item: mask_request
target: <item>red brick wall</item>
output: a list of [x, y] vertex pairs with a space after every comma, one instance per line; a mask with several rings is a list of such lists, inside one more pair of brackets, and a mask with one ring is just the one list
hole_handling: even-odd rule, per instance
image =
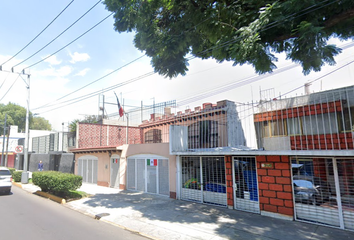
[[[292, 216], [294, 215], [293, 206], [293, 201], [291, 179], [291, 174], [290, 170], [291, 166], [288, 156], [257, 156], [256, 159], [257, 163], [257, 167], [259, 187], [259, 198], [260, 208], [262, 211], [266, 211], [276, 213]], [[269, 164], [266, 166], [262, 166], [262, 164]]]
[[319, 149], [328, 150], [341, 150], [354, 149], [353, 139], [353, 135], [350, 131], [349, 133], [329, 134], [315, 135], [293, 136], [290, 137], [291, 147], [292, 150], [311, 150], [316, 149], [321, 150]]
[[234, 192], [233, 185], [232, 168], [232, 157], [230, 156], [225, 156], [225, 160], [226, 176], [227, 197], [227, 205], [230, 206], [234, 206]]
[[[97, 124], [92, 124], [80, 123], [79, 125], [78, 148], [85, 148], [103, 146], [118, 146], [122, 145], [126, 143], [126, 126], [105, 125]], [[142, 135], [140, 128], [136, 127], [128, 127], [128, 144], [140, 144], [142, 140]]]
[[254, 115], [254, 122], [260, 122], [267, 121], [276, 120], [306, 116], [315, 115], [325, 113], [338, 112], [342, 111], [342, 105], [341, 101], [334, 101], [336, 102], [332, 102], [319, 104], [308, 105], [299, 107], [277, 110], [278, 111], [273, 111], [265, 112], [257, 114]]

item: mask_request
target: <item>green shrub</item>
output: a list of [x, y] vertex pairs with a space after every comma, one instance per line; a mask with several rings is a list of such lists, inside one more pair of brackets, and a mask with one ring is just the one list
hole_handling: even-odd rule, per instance
[[12, 175], [14, 182], [21, 182], [22, 172], [24, 171], [20, 170], [22, 171], [14, 171], [12, 174]]
[[7, 168], [10, 170], [11, 174], [12, 176], [13, 174], [13, 172], [17, 170], [14, 168]]
[[82, 186], [82, 176], [67, 173], [63, 173], [54, 171], [44, 171], [42, 172], [32, 172], [32, 180], [33, 184], [41, 188], [42, 191], [54, 194], [54, 195], [63, 197], [67, 196], [70, 190], [74, 191]]

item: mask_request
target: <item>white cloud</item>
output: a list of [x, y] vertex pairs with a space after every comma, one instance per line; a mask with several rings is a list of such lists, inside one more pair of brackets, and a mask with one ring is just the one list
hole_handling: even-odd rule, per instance
[[76, 74], [74, 75], [77, 76], [85, 76], [90, 69], [91, 68], [86, 68], [82, 70]]
[[74, 54], [69, 53], [69, 55], [70, 55], [72, 59], [71, 59], [70, 63], [74, 63], [73, 64], [77, 62], [84, 62], [90, 59], [90, 56], [86, 53], [82, 53], [74, 52]]
[[[52, 56], [47, 59], [43, 61], [46, 62], [47, 62], [51, 65], [57, 65], [61, 64], [62, 61], [57, 59], [55, 55]], [[43, 57], [42, 59], [46, 58], [47, 57]]]
[[69, 66], [63, 66], [58, 69], [56, 69], [52, 67], [42, 70], [33, 72], [33, 75], [41, 76], [46, 77], [63, 77], [67, 76], [72, 72], [72, 68]]

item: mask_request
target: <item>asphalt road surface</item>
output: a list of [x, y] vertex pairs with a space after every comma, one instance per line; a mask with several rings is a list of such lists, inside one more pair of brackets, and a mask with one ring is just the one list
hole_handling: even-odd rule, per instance
[[72, 240], [79, 240], [83, 239], [88, 240], [111, 240], [123, 239], [142, 240], [147, 238], [104, 222], [97, 220], [68, 208], [50, 200], [29, 193], [13, 185], [11, 195], [0, 195], [0, 239], [25, 240], [39, 239], [54, 240]]

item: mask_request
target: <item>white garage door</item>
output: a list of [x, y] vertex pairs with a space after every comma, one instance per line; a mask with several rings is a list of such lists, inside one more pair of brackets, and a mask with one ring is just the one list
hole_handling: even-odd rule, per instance
[[97, 180], [98, 172], [97, 167], [98, 169], [98, 158], [93, 156], [83, 156], [85, 157], [80, 157], [78, 160], [78, 175], [82, 176], [83, 178], [83, 182], [89, 183], [93, 183], [97, 184]]

